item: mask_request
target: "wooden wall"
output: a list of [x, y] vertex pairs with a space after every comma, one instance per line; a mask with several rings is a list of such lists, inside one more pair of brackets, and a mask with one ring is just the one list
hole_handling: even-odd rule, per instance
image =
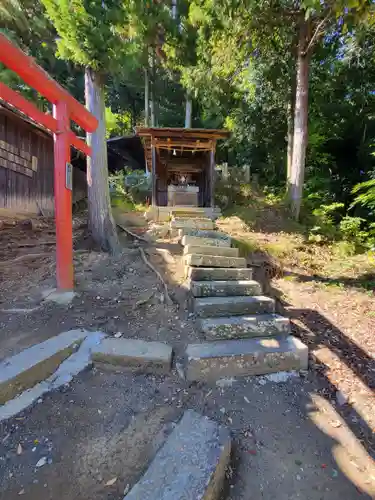
[[[54, 191], [53, 187], [54, 177], [53, 137], [9, 110], [0, 107], [0, 208], [5, 208], [20, 212], [39, 213], [41, 208], [44, 212], [53, 213], [54, 207]], [[73, 174], [73, 202], [86, 197], [86, 174], [75, 167]]]

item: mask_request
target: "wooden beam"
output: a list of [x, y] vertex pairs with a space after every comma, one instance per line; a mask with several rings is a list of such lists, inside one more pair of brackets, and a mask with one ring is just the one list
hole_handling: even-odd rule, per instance
[[193, 129], [171, 128], [153, 128], [137, 127], [136, 130], [137, 135], [141, 137], [151, 137], [156, 138], [161, 137], [174, 139], [172, 138], [186, 139], [184, 138], [193, 139], [224, 139], [230, 136], [230, 132], [225, 130], [215, 129]]

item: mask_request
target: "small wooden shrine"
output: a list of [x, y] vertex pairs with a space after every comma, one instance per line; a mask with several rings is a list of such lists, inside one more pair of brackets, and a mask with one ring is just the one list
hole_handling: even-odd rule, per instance
[[229, 137], [229, 132], [224, 130], [204, 129], [169, 128], [151, 128], [137, 127], [136, 134], [143, 139], [146, 167], [152, 176], [152, 206], [157, 207], [183, 206], [200, 207], [214, 207], [215, 159], [216, 141]]

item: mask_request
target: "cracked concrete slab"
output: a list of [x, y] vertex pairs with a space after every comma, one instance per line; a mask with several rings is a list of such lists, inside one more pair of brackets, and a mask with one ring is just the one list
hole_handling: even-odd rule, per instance
[[55, 371], [58, 365], [73, 353], [78, 347], [80, 342], [87, 336], [88, 332], [82, 329], [77, 329], [64, 332], [41, 343], [33, 346], [25, 350], [14, 356], [7, 358], [0, 363], [0, 404], [5, 402], [24, 390], [29, 389], [39, 382], [45, 379]]
[[[26, 390], [16, 397], [8, 401], [0, 407], [0, 422], [7, 419], [11, 418], [30, 406], [39, 398], [44, 394], [50, 391], [55, 390], [63, 385], [71, 382], [73, 378], [92, 364], [91, 357], [92, 350], [106, 335], [101, 332], [86, 332], [86, 337], [77, 351], [60, 364], [55, 372], [45, 380], [41, 381], [32, 387]], [[25, 352], [31, 349], [27, 349]]]

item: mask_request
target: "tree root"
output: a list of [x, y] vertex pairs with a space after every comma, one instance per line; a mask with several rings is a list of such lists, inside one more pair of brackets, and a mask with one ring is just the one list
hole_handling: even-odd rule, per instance
[[173, 302], [168, 292], [167, 284], [164, 280], [161, 275], [150, 262], [147, 258], [145, 253], [143, 249], [141, 247], [139, 248], [141, 255], [142, 259], [149, 268], [156, 274], [158, 278], [162, 283], [164, 287], [164, 291], [165, 299], [167, 305], [171, 305], [174, 303]]
[[0, 267], [4, 267], [12, 265], [12, 264], [20, 262], [26, 260], [31, 260], [35, 258], [40, 258], [49, 256], [50, 258], [53, 254], [45, 252], [43, 253], [38, 253], [23, 255], [19, 256], [14, 259], [1, 262], [0, 263]]
[[115, 224], [118, 226], [118, 227], [129, 235], [138, 240], [141, 241], [148, 243], [149, 243], [149, 241], [142, 237], [138, 235], [131, 231], [127, 228], [118, 223]]

